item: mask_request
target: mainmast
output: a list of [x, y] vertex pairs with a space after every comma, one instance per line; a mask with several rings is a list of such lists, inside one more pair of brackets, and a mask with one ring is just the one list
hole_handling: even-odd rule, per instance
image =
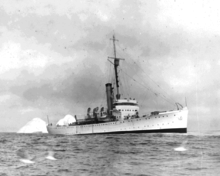
[[115, 57], [110, 57], [108, 58], [114, 59], [114, 66], [115, 72], [116, 86], [116, 92], [117, 90], [116, 98], [117, 100], [120, 99], [119, 86], [118, 71], [117, 69], [119, 65], [119, 60], [123, 60], [125, 59], [117, 58], [116, 55], [116, 50], [115, 41], [119, 41], [116, 39], [115, 38], [114, 34], [112, 39], [111, 39], [113, 42], [114, 56]]

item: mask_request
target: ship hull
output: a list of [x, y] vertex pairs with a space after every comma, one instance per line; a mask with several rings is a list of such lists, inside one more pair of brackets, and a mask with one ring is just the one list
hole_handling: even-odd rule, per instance
[[54, 126], [47, 126], [48, 133], [51, 134], [72, 135], [89, 134], [111, 134], [134, 133], [187, 133], [187, 126], [188, 112], [187, 108], [183, 108], [182, 110], [170, 111], [165, 112], [154, 115], [139, 118], [131, 119], [120, 121], [107, 122], [103, 123], [83, 125], [69, 126], [64, 126], [60, 127]]

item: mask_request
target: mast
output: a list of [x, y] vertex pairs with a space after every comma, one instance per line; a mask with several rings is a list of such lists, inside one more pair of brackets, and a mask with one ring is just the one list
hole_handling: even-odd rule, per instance
[[118, 69], [117, 69], [119, 65], [119, 61], [121, 60], [125, 60], [121, 58], [117, 58], [116, 55], [116, 50], [115, 41], [119, 41], [116, 39], [115, 38], [114, 34], [112, 39], [111, 39], [113, 42], [114, 56], [115, 57], [110, 57], [108, 58], [114, 59], [114, 68], [115, 72], [116, 86], [116, 92], [117, 90], [116, 98], [117, 100], [120, 99], [119, 84], [118, 73]]

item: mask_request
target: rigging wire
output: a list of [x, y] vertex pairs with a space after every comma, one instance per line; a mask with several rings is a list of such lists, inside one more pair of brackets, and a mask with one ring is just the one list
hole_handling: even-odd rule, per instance
[[[157, 93], [152, 90], [147, 86], [142, 84], [137, 81], [131, 76], [129, 75], [120, 68], [120, 72], [121, 71], [124, 73], [126, 73], [124, 74], [131, 78], [134, 82], [136, 82], [143, 87], [152, 92], [155, 96], [159, 96], [163, 99], [170, 104], [174, 105], [173, 104], [173, 103], [169, 101], [165, 98], [162, 96], [160, 95], [162, 94]], [[110, 63], [114, 64], [112, 61], [108, 60]]]
[[[169, 95], [159, 86], [161, 85], [159, 85], [147, 74], [146, 73], [131, 57], [127, 57], [132, 60], [135, 65], [148, 77], [158, 88], [162, 90], [164, 94], [166, 94], [169, 98]], [[125, 54], [124, 50], [126, 49], [123, 49], [120, 45], [117, 45]], [[161, 94], [161, 96], [162, 96], [167, 99], [168, 99], [165, 95]], [[174, 105], [176, 101], [171, 98], [170, 98], [174, 103]], [[127, 55], [129, 56], [128, 53]]]
[[124, 78], [126, 87], [128, 88], [127, 91], [127, 96], [130, 97], [131, 91], [130, 87], [129, 82], [125, 74], [122, 74]]
[[[168, 97], [164, 95], [162, 92], [157, 92], [158, 93], [154, 92], [156, 96], [157, 94], [160, 94], [161, 97], [165, 98], [165, 99], [168, 99]], [[161, 87], [155, 83], [151, 78], [148, 76], [152, 82], [154, 83], [157, 87], [161, 89]], [[174, 103], [175, 104], [175, 101], [174, 100], [170, 98]], [[134, 62], [140, 68], [137, 64], [136, 62]], [[146, 73], [145, 74], [146, 75]], [[167, 94], [166, 95], [167, 95]]]
[[[122, 79], [120, 79], [119, 81], [120, 89], [120, 93], [122, 97], [124, 94], [124, 87], [122, 83]], [[120, 74], [120, 70], [118, 73], [118, 76]], [[119, 77], [120, 77], [121, 76], [119, 76]]]
[[[97, 84], [98, 86], [97, 93], [96, 91], [94, 97], [98, 97], [99, 91], [100, 93], [101, 86], [103, 83], [104, 79], [103, 78], [105, 76], [102, 75], [102, 79], [101, 77], [100, 81], [96, 82], [99, 84]], [[87, 107], [92, 105], [93, 100], [91, 98], [89, 101], [89, 99], [85, 102]], [[92, 74], [90, 70], [89, 69], [88, 71], [91, 76]], [[86, 65], [83, 60], [83, 64], [85, 68], [86, 66]], [[92, 86], [93, 86], [97, 83], [93, 83]], [[101, 95], [102, 99], [101, 101], [103, 102], [103, 96], [102, 97]], [[79, 101], [78, 99], [78, 103], [81, 102], [83, 101]], [[101, 94], [103, 95], [103, 93]]]
[[133, 78], [121, 69], [119, 69], [123, 72], [135, 82], [136, 82], [143, 87], [149, 91], [151, 91], [155, 96], [159, 96], [169, 103], [169, 104], [173, 104], [172, 105], [174, 104], [163, 97], [159, 95], [161, 94], [157, 93], [156, 93], [153, 91], [148, 87], [138, 82]]
[[123, 97], [125, 93], [123, 85], [121, 82], [119, 82], [120, 86], [121, 90], [120, 88], [120, 93], [121, 97]]
[[127, 79], [124, 78], [126, 78], [124, 74], [122, 73], [124, 72], [120, 72], [121, 78], [122, 78], [119, 83], [120, 83], [120, 84], [122, 88], [122, 90], [125, 96], [125, 93], [128, 98], [129, 96], [130, 92], [129, 94], [130, 90], [131, 89], [128, 90], [127, 88], [130, 88], [129, 83], [128, 85]]
[[111, 63], [108, 67], [108, 72], [107, 70], [108, 74], [108, 82], [111, 82], [111, 75], [112, 77], [111, 72]]

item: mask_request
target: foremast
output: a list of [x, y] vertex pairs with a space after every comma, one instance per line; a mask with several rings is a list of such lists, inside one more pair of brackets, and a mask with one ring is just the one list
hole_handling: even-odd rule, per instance
[[118, 71], [119, 61], [121, 60], [125, 60], [121, 58], [117, 58], [116, 53], [116, 49], [115, 42], [118, 41], [113, 34], [113, 38], [109, 39], [113, 41], [114, 56], [115, 57], [110, 57], [108, 58], [114, 59], [114, 66], [115, 74], [116, 86], [116, 90], [117, 94], [116, 95], [116, 99], [119, 100], [120, 98], [119, 84]]

